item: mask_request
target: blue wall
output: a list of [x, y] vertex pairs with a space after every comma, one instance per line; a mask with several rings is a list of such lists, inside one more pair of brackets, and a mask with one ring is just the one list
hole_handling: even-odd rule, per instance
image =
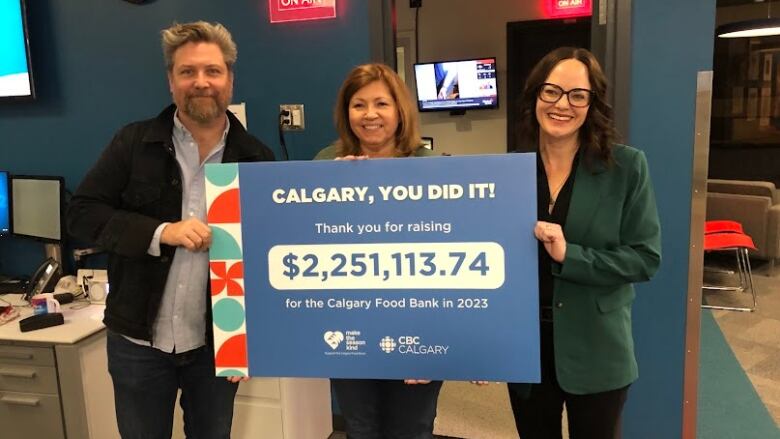
[[[228, 2], [209, 0], [159, 0], [140, 6], [117, 0], [82, 0], [76, 1], [28, 0], [28, 19], [37, 101], [21, 103], [0, 103], [0, 169], [19, 174], [64, 175], [68, 189], [73, 190], [116, 130], [130, 121], [155, 116], [170, 100], [159, 42], [159, 31], [174, 21], [183, 22], [201, 19], [221, 22], [231, 30], [239, 48], [233, 102], [246, 102], [249, 130], [279, 153], [277, 125], [278, 105], [284, 103], [305, 103], [306, 131], [286, 135], [291, 159], [308, 159], [336, 137], [332, 119], [332, 109], [336, 93], [347, 71], [355, 65], [369, 60], [368, 2], [356, 0], [338, 1], [338, 19], [269, 25], [267, 0], [232, 0]], [[43, 256], [42, 246], [29, 240], [0, 239], [0, 274], [29, 274]]]
[[662, 223], [663, 243], [663, 258], [661, 270], [652, 282], [639, 286], [634, 311], [635, 338], [640, 369], [640, 379], [632, 386], [626, 412], [624, 433], [627, 438], [679, 438], [682, 430], [684, 343], [690, 233], [690, 215], [693, 157], [695, 101], [697, 72], [712, 69], [713, 44], [715, 20], [715, 0], [633, 0], [631, 79], [630, 143], [646, 151], [655, 188]]
[[[269, 25], [266, 1], [159, 0], [141, 7], [117, 0], [32, 0], [27, 3], [33, 64], [38, 100], [27, 103], [0, 103], [0, 168], [15, 173], [63, 175], [72, 191], [117, 128], [130, 121], [152, 116], [170, 101], [159, 44], [159, 30], [176, 20], [181, 22], [198, 19], [223, 22], [233, 33], [239, 47], [234, 102], [246, 101], [249, 130], [278, 151], [276, 116], [280, 103], [305, 103], [307, 131], [287, 135], [292, 159], [307, 159], [335, 137], [330, 115], [337, 88], [349, 67], [369, 59], [367, 1], [347, 0], [339, 1], [339, 19], [305, 23]], [[640, 286], [635, 309], [635, 331], [641, 378], [632, 388], [626, 413], [625, 434], [629, 438], [677, 438], [681, 430], [685, 318], [690, 214], [690, 198], [696, 71], [711, 69], [715, 0], [633, 0], [631, 103], [629, 141], [648, 154], [663, 226], [664, 259], [661, 271], [651, 283]], [[42, 256], [42, 245], [24, 240], [3, 238], [0, 242], [0, 272], [11, 274], [29, 273]]]

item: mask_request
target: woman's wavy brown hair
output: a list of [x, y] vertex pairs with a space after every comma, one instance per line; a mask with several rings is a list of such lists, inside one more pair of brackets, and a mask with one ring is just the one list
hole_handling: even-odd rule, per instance
[[537, 63], [527, 78], [520, 102], [520, 129], [519, 134], [521, 145], [533, 145], [534, 150], [539, 148], [539, 123], [536, 117], [536, 106], [539, 90], [557, 64], [564, 60], [575, 59], [581, 62], [586, 66], [593, 95], [584, 124], [579, 130], [580, 147], [584, 152], [586, 163], [591, 166], [599, 162], [604, 165], [609, 165], [613, 164], [612, 147], [618, 136], [614, 125], [612, 108], [607, 102], [607, 80], [599, 63], [591, 52], [583, 48], [561, 47], [550, 52]]
[[359, 140], [351, 130], [349, 122], [349, 103], [352, 96], [365, 86], [376, 81], [382, 81], [388, 88], [396, 104], [399, 115], [399, 122], [396, 134], [396, 156], [402, 157], [412, 155], [422, 144], [419, 132], [418, 111], [412, 100], [407, 87], [396, 73], [386, 65], [377, 63], [358, 65], [350, 71], [338, 92], [334, 115], [335, 122], [339, 138], [337, 142], [339, 149], [338, 156], [351, 155], [362, 155]]

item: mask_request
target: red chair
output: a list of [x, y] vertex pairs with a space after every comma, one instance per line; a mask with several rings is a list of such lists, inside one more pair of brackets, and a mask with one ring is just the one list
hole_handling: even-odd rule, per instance
[[[707, 233], [705, 227], [704, 246], [704, 252], [731, 251], [736, 253], [737, 271], [739, 278], [739, 286], [734, 286], [707, 284], [703, 285], [703, 289], [708, 290], [731, 291], [749, 291], [752, 296], [752, 307], [723, 306], [703, 304], [702, 308], [750, 312], [755, 311], [757, 304], [756, 293], [751, 270], [748, 250], [757, 250], [750, 236], [735, 231], [713, 232]], [[735, 223], [741, 230], [741, 224], [733, 222], [720, 222], [715, 226], [720, 227], [735, 229]], [[734, 224], [722, 224], [723, 223], [734, 223]]]
[[712, 220], [705, 222], [705, 234], [718, 233], [737, 233], [744, 234], [744, 230], [740, 222], [729, 220]]

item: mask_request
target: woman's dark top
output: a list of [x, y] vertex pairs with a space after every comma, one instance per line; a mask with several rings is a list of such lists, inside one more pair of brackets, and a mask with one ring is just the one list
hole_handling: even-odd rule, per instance
[[[538, 220], [558, 224], [564, 228], [568, 212], [575, 179], [575, 175], [579, 160], [579, 152], [574, 159], [571, 172], [563, 186], [559, 192], [551, 213], [548, 210], [551, 196], [547, 180], [546, 172], [541, 158], [541, 154], [537, 154], [537, 214]], [[551, 269], [552, 259], [545, 249], [543, 244], [540, 240], [538, 244], [539, 264], [539, 281], [541, 317], [543, 322], [552, 322], [553, 290], [553, 278]]]

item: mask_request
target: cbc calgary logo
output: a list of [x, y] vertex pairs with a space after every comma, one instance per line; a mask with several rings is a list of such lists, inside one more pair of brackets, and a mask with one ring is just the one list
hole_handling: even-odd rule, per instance
[[400, 336], [396, 338], [385, 336], [379, 341], [379, 346], [382, 351], [389, 354], [396, 351], [400, 354], [423, 355], [446, 355], [450, 345], [435, 345], [422, 343], [420, 336]]
[[380, 347], [384, 352], [389, 353], [393, 352], [397, 346], [395, 341], [392, 337], [386, 336], [382, 338], [379, 344]]

